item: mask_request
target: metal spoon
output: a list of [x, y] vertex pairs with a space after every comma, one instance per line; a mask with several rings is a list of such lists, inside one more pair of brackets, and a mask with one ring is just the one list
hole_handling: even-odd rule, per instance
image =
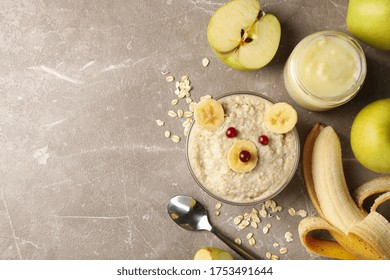
[[171, 198], [167, 206], [168, 213], [175, 223], [187, 230], [196, 231], [208, 231], [213, 233], [221, 240], [233, 250], [238, 254], [245, 259], [254, 260], [259, 260], [263, 258], [242, 248], [232, 241], [226, 237], [218, 230], [211, 225], [208, 219], [207, 212], [203, 205], [190, 196], [179, 195]]

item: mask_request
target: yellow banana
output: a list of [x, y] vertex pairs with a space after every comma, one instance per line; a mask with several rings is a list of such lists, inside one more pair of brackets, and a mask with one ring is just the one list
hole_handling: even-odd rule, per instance
[[[346, 259], [390, 259], [390, 223], [380, 214], [375, 211], [376, 207], [384, 201], [389, 199], [390, 178], [375, 179], [357, 189], [356, 194], [358, 205], [354, 201], [349, 192], [343, 172], [340, 140], [332, 127], [318, 124], [313, 127], [306, 140], [303, 153], [303, 162], [304, 176], [309, 195], [320, 217], [307, 217], [300, 222], [298, 229], [301, 241], [308, 251], [331, 258]], [[378, 192], [386, 192], [379, 197], [369, 213], [361, 210], [365, 198]], [[322, 230], [329, 232], [334, 240], [326, 240], [310, 236], [311, 232]]]

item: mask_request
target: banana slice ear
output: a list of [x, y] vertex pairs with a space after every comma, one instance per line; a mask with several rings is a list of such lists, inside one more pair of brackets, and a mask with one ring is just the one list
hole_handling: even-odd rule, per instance
[[298, 116], [296, 110], [290, 105], [281, 101], [280, 103], [275, 103], [265, 115], [265, 123], [268, 129], [273, 132], [279, 134], [287, 133], [294, 128], [298, 120]]
[[194, 112], [194, 117], [197, 124], [198, 125], [206, 130], [213, 131], [219, 128], [223, 124], [225, 115], [223, 107], [219, 102], [211, 98], [206, 98], [199, 102], [196, 106]]

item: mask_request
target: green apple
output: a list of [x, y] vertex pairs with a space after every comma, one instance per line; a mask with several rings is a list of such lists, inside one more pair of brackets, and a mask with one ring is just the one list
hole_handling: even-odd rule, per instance
[[273, 14], [267, 14], [261, 10], [258, 0], [232, 0], [219, 8], [213, 15], [210, 20], [207, 33], [209, 45], [218, 58], [233, 68], [240, 70], [255, 70], [265, 66], [270, 62], [275, 55], [279, 45], [281, 34], [281, 28], [278, 20]]
[[346, 20], [347, 27], [351, 34], [352, 34], [359, 39], [368, 44], [379, 49], [390, 50], [390, 0], [350, 0], [349, 2]]
[[357, 160], [365, 167], [375, 172], [382, 173], [390, 173], [390, 98], [385, 98], [371, 103], [362, 109], [355, 118], [352, 125], [350, 139], [353, 152]]
[[194, 260], [233, 260], [233, 258], [231, 254], [223, 250], [216, 248], [208, 247], [210, 248], [205, 248], [199, 249], [196, 253], [194, 257]]

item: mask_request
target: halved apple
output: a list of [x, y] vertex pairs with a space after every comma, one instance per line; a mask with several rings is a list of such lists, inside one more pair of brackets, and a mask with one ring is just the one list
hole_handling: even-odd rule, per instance
[[194, 256], [194, 260], [233, 260], [233, 258], [231, 254], [230, 253], [223, 250], [217, 248], [207, 247], [208, 248], [203, 248], [198, 250], [195, 254]]
[[281, 28], [278, 20], [273, 14], [267, 14], [261, 10], [258, 0], [232, 0], [218, 9], [211, 18], [208, 27], [208, 41], [216, 56], [228, 65], [239, 70], [255, 70], [263, 67], [269, 63], [275, 55], [279, 45], [281, 34]]

